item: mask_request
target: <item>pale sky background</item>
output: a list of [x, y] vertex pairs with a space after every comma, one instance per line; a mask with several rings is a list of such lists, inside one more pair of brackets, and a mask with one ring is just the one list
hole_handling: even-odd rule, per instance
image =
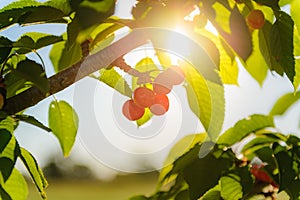
[[[145, 164], [145, 169], [148, 167], [159, 168], [164, 158], [173, 144], [186, 134], [194, 133], [203, 129], [192, 112], [188, 108], [184, 89], [180, 86], [175, 87], [170, 97], [170, 109], [164, 117], [154, 117], [148, 125], [137, 130], [134, 125], [126, 120], [121, 113], [121, 105], [127, 99], [118, 94], [102, 83], [89, 78], [85, 78], [76, 84], [55, 95], [57, 99], [67, 101], [74, 106], [79, 115], [80, 120], [78, 136], [70, 158], [79, 163], [90, 165], [100, 178], [106, 178], [115, 174], [112, 168], [127, 172], [132, 172], [143, 169], [141, 163]], [[294, 90], [288, 78], [269, 73], [267, 78], [262, 87], [246, 72], [244, 68], [240, 67], [239, 78], [239, 86], [225, 85], [226, 111], [224, 130], [233, 125], [236, 121], [254, 113], [267, 114], [278, 97]], [[30, 125], [21, 123], [15, 133], [20, 145], [32, 152], [42, 166], [46, 164], [48, 158], [62, 153], [57, 140], [53, 135]], [[38, 25], [25, 27], [15, 26], [0, 32], [0, 34], [14, 40], [18, 39], [23, 33], [30, 31], [46, 32], [58, 35], [65, 31], [65, 25]], [[292, 133], [300, 135], [299, 127], [300, 119], [300, 103], [298, 102], [289, 110], [285, 116], [276, 118], [276, 122], [280, 130], [286, 133]], [[34, 115], [39, 120], [47, 125], [48, 107], [53, 98], [49, 97], [32, 108], [26, 109], [26, 114]], [[116, 14], [121, 17], [130, 17], [130, 6], [135, 1], [129, 0], [122, 0], [117, 4]], [[38, 51], [43, 57], [46, 67], [46, 72], [49, 77], [54, 73], [48, 55], [51, 48], [47, 47]], [[140, 49], [133, 52], [127, 57], [134, 65], [138, 60], [139, 55], [144, 54], [145, 50]], [[0, 0], [0, 8], [9, 3], [11, 0]], [[31, 59], [37, 59], [37, 55], [31, 54]], [[151, 55], [151, 51], [147, 51], [147, 55]]]

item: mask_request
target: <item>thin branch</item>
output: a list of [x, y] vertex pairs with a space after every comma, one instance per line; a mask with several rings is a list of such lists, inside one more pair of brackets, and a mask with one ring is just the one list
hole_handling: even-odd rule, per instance
[[[50, 84], [50, 90], [48, 96], [56, 93], [64, 89], [83, 78], [100, 69], [108, 66], [116, 59], [127, 53], [132, 50], [148, 42], [148, 35], [141, 29], [135, 29], [127, 35], [109, 46], [98, 52], [92, 55], [87, 56], [85, 59], [56, 74], [49, 78]], [[27, 108], [35, 105], [39, 102], [47, 97], [38, 89], [33, 87], [25, 91], [8, 99], [7, 100], [3, 110], [7, 112], [9, 115], [17, 113]]]

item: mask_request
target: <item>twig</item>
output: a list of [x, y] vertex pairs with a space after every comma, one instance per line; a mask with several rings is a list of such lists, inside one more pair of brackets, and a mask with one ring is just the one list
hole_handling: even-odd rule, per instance
[[[146, 33], [142, 29], [134, 30], [124, 37], [109, 46], [98, 52], [92, 55], [87, 56], [84, 60], [79, 62], [60, 72], [56, 74], [49, 78], [50, 84], [50, 90], [48, 96], [56, 93], [64, 89], [88, 75], [100, 69], [108, 66], [117, 58], [118, 58], [132, 50], [148, 42], [148, 37]], [[17, 113], [23, 110], [36, 104], [47, 97], [38, 89], [34, 87], [27, 90], [8, 99], [7, 100], [3, 110], [7, 112], [9, 115]]]

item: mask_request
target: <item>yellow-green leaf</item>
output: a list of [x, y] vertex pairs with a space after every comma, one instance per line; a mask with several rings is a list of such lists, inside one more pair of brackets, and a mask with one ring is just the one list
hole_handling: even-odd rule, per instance
[[21, 148], [21, 153], [20, 157], [22, 161], [27, 169], [37, 188], [40, 193], [42, 198], [45, 199], [46, 199], [46, 194], [44, 190], [48, 185], [48, 184], [44, 176], [42, 171], [34, 157], [32, 156], [30, 152], [23, 148]]
[[[4, 185], [0, 186], [1, 187], [3, 188], [11, 198], [11, 200], [27, 200], [28, 192], [27, 184], [23, 176], [22, 175], [18, 170], [14, 168], [10, 176]], [[2, 196], [2, 193], [0, 190], [0, 200]], [[8, 198], [3, 198], [1, 199], [5, 200]]]
[[64, 156], [68, 156], [70, 153], [72, 148], [75, 141], [78, 128], [78, 122], [79, 122], [77, 114], [75, 111], [67, 102], [63, 101], [53, 101], [50, 103], [49, 110], [49, 126], [53, 133], [57, 138], [58, 139], [62, 149], [63, 153]]

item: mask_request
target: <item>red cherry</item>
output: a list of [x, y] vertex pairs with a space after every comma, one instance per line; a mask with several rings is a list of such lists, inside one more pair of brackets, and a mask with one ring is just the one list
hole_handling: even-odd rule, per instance
[[181, 68], [176, 66], [172, 66], [169, 68], [164, 72], [163, 73], [167, 74], [167, 78], [168, 76], [170, 80], [171, 78], [172, 83], [175, 85], [181, 84], [184, 80], [185, 79], [185, 75]]
[[169, 78], [164, 73], [163, 71], [162, 73], [157, 76], [154, 80], [153, 85], [153, 91], [157, 94], [163, 94], [165, 95], [169, 93], [173, 87], [173, 85]]
[[145, 109], [140, 107], [134, 103], [135, 102], [131, 99], [129, 100], [128, 100], [123, 104], [122, 111], [123, 114], [128, 120], [133, 121], [140, 119], [143, 115], [145, 111]]
[[253, 174], [256, 179], [263, 182], [269, 183], [271, 184], [275, 182], [272, 179], [263, 168], [264, 168], [264, 165], [262, 164], [255, 164], [251, 167], [250, 171], [252, 175]]
[[169, 107], [169, 100], [167, 96], [165, 95], [156, 95], [155, 98], [155, 102], [150, 108], [151, 113], [155, 114], [153, 115], [159, 115], [157, 116], [165, 114], [168, 111]]
[[254, 29], [259, 29], [263, 27], [265, 22], [265, 19], [264, 14], [261, 10], [255, 9], [256, 10], [252, 10], [247, 16], [246, 19], [248, 26]]
[[155, 93], [150, 89], [145, 87], [140, 87], [136, 89], [135, 90], [133, 94], [133, 98], [135, 103], [139, 106], [143, 108], [149, 107], [154, 104], [155, 97]]

